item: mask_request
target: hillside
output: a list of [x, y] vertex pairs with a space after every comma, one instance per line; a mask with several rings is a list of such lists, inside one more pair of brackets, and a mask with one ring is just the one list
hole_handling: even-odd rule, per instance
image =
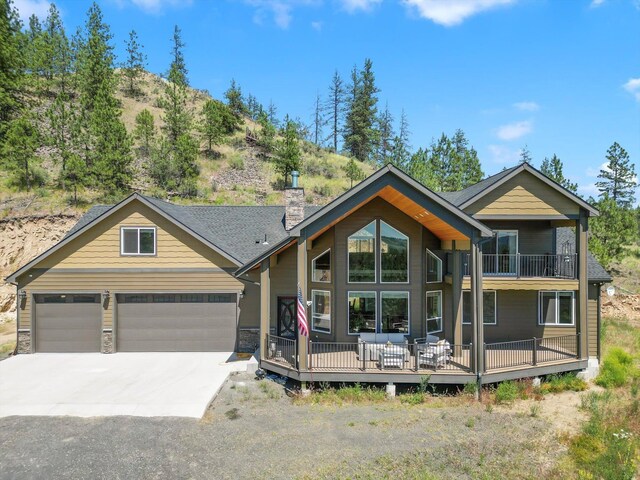
[[[282, 203], [282, 181], [275, 173], [272, 164], [259, 155], [260, 151], [245, 139], [247, 131], [257, 132], [261, 128], [249, 118], [245, 118], [242, 127], [232, 135], [226, 137], [221, 145], [214, 147], [214, 154], [208, 156], [201, 151], [198, 161], [200, 169], [198, 184], [198, 196], [190, 199], [172, 199], [182, 203], [246, 205], [270, 205]], [[37, 151], [49, 176], [47, 185], [30, 192], [19, 192], [9, 186], [6, 180], [0, 183], [0, 218], [38, 214], [52, 214], [65, 213], [75, 215], [85, 210], [94, 203], [100, 203], [99, 193], [88, 190], [80, 193], [81, 204], [78, 208], [72, 207], [70, 195], [57, 189], [54, 183], [60, 168], [50, 160], [51, 148], [44, 145]], [[302, 139], [301, 144], [303, 155], [300, 183], [305, 189], [307, 204], [323, 204], [345, 191], [350, 186], [342, 167], [349, 161], [346, 157], [323, 150]], [[141, 88], [142, 94], [134, 98], [128, 97], [119, 88], [116, 95], [122, 106], [122, 119], [129, 133], [133, 133], [136, 115], [146, 108], [153, 114], [157, 130], [162, 126], [162, 111], [159, 105], [165, 83], [163, 79], [151, 73], [144, 73]], [[156, 188], [146, 173], [144, 161], [138, 154], [138, 149], [134, 147], [135, 173], [132, 188], [143, 193], [162, 197], [166, 194]], [[35, 89], [31, 94], [35, 110], [38, 114], [40, 129], [46, 132], [48, 125], [43, 113], [52, 100], [49, 96], [38, 94]], [[189, 88], [189, 107], [196, 122], [203, 104], [210, 96], [207, 92]], [[367, 175], [373, 171], [372, 166], [361, 165]]]

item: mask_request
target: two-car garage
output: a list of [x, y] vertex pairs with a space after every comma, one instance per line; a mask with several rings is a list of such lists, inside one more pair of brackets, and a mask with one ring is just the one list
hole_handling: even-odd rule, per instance
[[[237, 293], [120, 293], [110, 296], [115, 299], [114, 312], [114, 350], [125, 352], [200, 352], [235, 351], [237, 338]], [[35, 352], [100, 352], [102, 347], [102, 322], [103, 302], [102, 295], [98, 293], [76, 294], [34, 294]]]

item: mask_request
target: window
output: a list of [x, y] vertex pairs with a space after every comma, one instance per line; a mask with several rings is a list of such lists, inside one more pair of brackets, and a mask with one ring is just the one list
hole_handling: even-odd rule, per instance
[[442, 282], [442, 260], [427, 248], [426, 253], [426, 283], [437, 283]]
[[[486, 325], [497, 325], [496, 316], [496, 306], [497, 296], [496, 291], [483, 291], [483, 323]], [[463, 324], [471, 324], [471, 291], [463, 291]]]
[[121, 255], [155, 255], [156, 251], [156, 232], [155, 228], [123, 227], [121, 230]]
[[568, 291], [541, 291], [539, 294], [539, 325], [574, 325], [575, 315], [574, 292]]
[[348, 334], [357, 334], [363, 332], [376, 332], [376, 292], [348, 292]]
[[374, 221], [348, 237], [348, 282], [374, 283], [376, 280], [375, 255], [376, 233], [376, 221]]
[[482, 253], [484, 254], [483, 265], [483, 272], [488, 274], [507, 275], [515, 275], [517, 271], [518, 231], [497, 230], [495, 237], [482, 241], [480, 245]]
[[331, 333], [331, 293], [328, 291], [316, 290], [312, 290], [312, 319], [311, 330], [322, 333]]
[[154, 294], [152, 299], [154, 304], [155, 303], [176, 303], [176, 295], [170, 294]]
[[426, 293], [426, 321], [427, 333], [434, 333], [443, 331], [442, 322], [442, 291], [431, 291]]
[[181, 294], [180, 297], [180, 302], [183, 303], [202, 303], [206, 302], [208, 297], [207, 296], [206, 298], [204, 294]]
[[409, 241], [408, 237], [389, 225], [383, 221], [380, 221], [380, 241], [381, 263], [381, 283], [404, 283], [408, 282], [408, 254], [409, 250], [408, 245]]
[[331, 253], [330, 248], [312, 260], [312, 282], [331, 283]]
[[381, 292], [381, 319], [379, 333], [398, 333], [409, 334], [409, 292]]

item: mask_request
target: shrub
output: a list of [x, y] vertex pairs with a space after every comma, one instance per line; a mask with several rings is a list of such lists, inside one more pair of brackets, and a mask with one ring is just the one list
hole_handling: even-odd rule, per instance
[[239, 154], [235, 153], [237, 154], [233, 154], [229, 160], [229, 167], [235, 170], [244, 170], [245, 166], [243, 157]]
[[575, 373], [570, 373], [562, 375], [550, 375], [544, 383], [540, 386], [541, 393], [557, 393], [565, 391], [585, 391], [588, 385], [584, 380], [577, 377]]
[[612, 388], [624, 386], [637, 374], [633, 364], [633, 357], [629, 354], [620, 348], [616, 347], [611, 349], [604, 360], [600, 373], [596, 379], [596, 384], [606, 388]]
[[499, 384], [495, 391], [495, 400], [497, 404], [511, 403], [517, 399], [520, 395], [519, 389], [517, 383], [512, 381], [506, 381]]

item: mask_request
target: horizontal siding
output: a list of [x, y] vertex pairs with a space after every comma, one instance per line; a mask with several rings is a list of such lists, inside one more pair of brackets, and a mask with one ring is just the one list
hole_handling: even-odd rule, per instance
[[597, 323], [598, 313], [598, 304], [597, 297], [599, 294], [599, 286], [591, 284], [589, 288], [587, 310], [587, 323], [588, 345], [588, 354], [590, 357], [594, 357], [598, 355], [598, 327]]
[[[25, 307], [20, 313], [20, 329], [30, 329], [31, 311], [32, 305], [31, 294], [35, 292], [55, 292], [59, 293], [76, 292], [90, 292], [99, 293], [108, 290], [112, 295], [123, 292], [235, 292], [245, 290], [245, 297], [242, 302], [247, 312], [242, 319], [243, 326], [258, 326], [258, 307], [252, 304], [259, 305], [259, 290], [250, 284], [242, 282], [226, 272], [182, 273], [178, 275], [166, 272], [122, 273], [80, 273], [68, 274], [52, 272], [46, 272], [36, 278], [20, 286], [26, 290], [28, 295]], [[111, 329], [113, 321], [113, 301], [104, 312], [104, 321], [103, 328]]]
[[[483, 277], [483, 289], [488, 290], [576, 290], [579, 288], [577, 280], [555, 279], [534, 279], [500, 278]], [[470, 289], [470, 278], [466, 276], [463, 280], [463, 289]]]
[[494, 230], [518, 230], [518, 252], [522, 254], [534, 254], [539, 255], [555, 253], [555, 239], [554, 230], [549, 221], [487, 221], [481, 221], [490, 228]]
[[579, 207], [576, 203], [527, 172], [522, 172], [495, 189], [464, 210], [468, 213], [483, 215], [516, 215], [520, 216], [533, 215], [574, 215], [579, 213]]
[[270, 303], [270, 310], [271, 328], [275, 329], [277, 326], [277, 298], [280, 296], [291, 296], [295, 297], [297, 293], [297, 245], [295, 244], [286, 250], [278, 254], [276, 260], [271, 260], [270, 277], [271, 294]]

